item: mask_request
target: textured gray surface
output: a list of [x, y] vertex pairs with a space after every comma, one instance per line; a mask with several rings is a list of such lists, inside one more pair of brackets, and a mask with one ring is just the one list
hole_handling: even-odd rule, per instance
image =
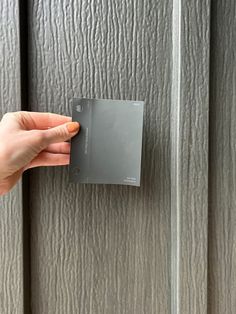
[[[235, 96], [236, 76], [235, 65], [236, 38], [235, 29], [236, 3], [231, 0], [224, 2], [217, 0], [212, 3], [211, 66], [210, 82], [211, 86], [210, 111], [209, 218], [207, 205], [208, 197], [208, 133], [209, 73], [209, 0], [135, 1], [128, 0], [118, 3], [103, 0], [99, 2], [75, 1], [69, 6], [61, 1], [31, 1], [29, 8], [30, 28], [29, 60], [30, 64], [30, 105], [32, 110], [53, 112], [71, 115], [68, 99], [73, 97], [87, 97], [123, 99], [142, 99], [146, 102], [144, 126], [143, 165], [141, 188], [117, 186], [76, 186], [68, 182], [68, 167], [30, 170], [31, 245], [32, 271], [32, 313], [110, 313], [146, 313], [211, 314], [234, 313], [236, 305], [235, 289], [236, 197], [235, 169], [236, 149]], [[0, 283], [0, 313], [23, 313], [22, 234], [22, 191], [20, 182], [9, 194], [0, 198]], [[0, 4], [0, 51], [0, 105], [1, 112], [20, 110], [20, 91], [18, 2], [2, 0]]]
[[172, 221], [171, 227], [172, 235], [172, 313], [189, 314], [197, 313], [202, 314], [207, 313], [207, 239], [208, 195], [208, 116], [209, 94], [209, 65], [210, 1], [174, 1], [173, 14], [173, 80], [171, 138], [172, 156], [171, 177], [172, 197], [171, 195]]
[[[21, 182], [19, 182], [15, 188], [7, 195], [0, 197], [0, 287], [0, 313], [4, 314], [11, 313], [23, 313], [23, 289], [22, 262], [23, 258], [22, 247], [22, 211]], [[5, 112], [10, 111], [20, 110], [20, 82], [19, 37], [19, 18], [18, 1], [10, 0], [0, 0], [0, 7], [1, 16], [0, 21], [0, 109], [0, 120]]]
[[209, 211], [209, 287], [208, 295], [209, 305], [209, 314], [235, 313], [236, 305], [236, 193], [236, 67], [235, 69], [236, 59], [235, 53], [236, 51], [236, 4], [234, 0], [222, 1], [216, 0], [212, 4], [211, 76], [210, 127], [210, 178]]
[[103, 313], [112, 314], [169, 313], [170, 309], [170, 138], [171, 64], [172, 1], [143, 0], [111, 1], [74, 1], [69, 5], [62, 1], [31, 1], [29, 8], [31, 33], [30, 40], [30, 104], [32, 110], [71, 114], [67, 99], [73, 97], [103, 98], [144, 100], [146, 105], [144, 124], [143, 169], [141, 188], [114, 186], [76, 186], [68, 183], [68, 168], [32, 169], [31, 174], [31, 187], [30, 202], [32, 217], [31, 235], [32, 245], [32, 313], [78, 313], [87, 314]]

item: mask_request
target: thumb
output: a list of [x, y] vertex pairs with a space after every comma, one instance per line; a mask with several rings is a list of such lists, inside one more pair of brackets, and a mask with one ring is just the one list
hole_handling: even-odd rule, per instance
[[9, 192], [17, 182], [20, 178], [24, 171], [24, 168], [22, 168], [20, 169], [10, 176], [4, 179], [0, 182], [0, 194], [1, 196]]
[[46, 145], [48, 145], [54, 143], [59, 143], [68, 140], [77, 134], [80, 128], [80, 124], [77, 122], [70, 122], [63, 124], [43, 131], [44, 133], [44, 138], [46, 141]]

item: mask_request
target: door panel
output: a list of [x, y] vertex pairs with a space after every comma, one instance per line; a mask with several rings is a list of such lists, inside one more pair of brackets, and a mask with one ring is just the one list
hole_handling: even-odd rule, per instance
[[170, 238], [171, 213], [170, 209], [170, 126], [172, 39], [172, 1], [82, 1], [74, 1], [69, 5], [62, 1], [32, 1], [29, 8], [30, 42], [29, 48], [30, 70], [30, 110], [47, 111], [71, 115], [71, 110], [68, 101], [71, 96], [122, 99], [136, 99], [145, 101], [143, 160], [141, 188], [118, 186], [92, 185], [76, 185], [68, 183], [68, 167], [32, 169], [30, 176], [31, 235], [32, 287], [32, 307], [33, 313], [164, 313], [170, 313], [170, 265], [171, 261]]
[[[4, 314], [7, 313], [23, 313], [23, 256], [22, 233], [22, 187], [20, 181], [14, 189], [8, 194], [0, 197], [0, 288], [0, 312]], [[0, 96], [0, 120], [5, 112], [20, 110], [21, 106], [20, 79], [20, 56], [19, 33], [19, 12], [18, 1], [10, 0], [0, 0], [0, 7], [1, 16], [0, 21]]]

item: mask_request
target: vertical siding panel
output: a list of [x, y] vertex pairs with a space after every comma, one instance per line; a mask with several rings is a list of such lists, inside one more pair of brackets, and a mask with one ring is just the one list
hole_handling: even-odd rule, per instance
[[217, 0], [212, 2], [212, 23], [211, 46], [211, 88], [210, 111], [210, 189], [209, 198], [210, 202], [209, 223], [209, 314], [235, 313], [236, 305], [236, 198], [236, 65], [236, 4], [234, 0], [220, 1]]
[[136, 313], [169, 313], [170, 309], [170, 140], [171, 62], [171, 24], [172, 2], [160, 0], [143, 1], [139, 0], [113, 1], [72, 1], [68, 4], [64, 1], [30, 1], [30, 43], [29, 47], [30, 65], [30, 105], [32, 110], [71, 114], [68, 100], [71, 96], [124, 99], [137, 99], [144, 100], [146, 104], [144, 127], [143, 163], [141, 189], [122, 186], [74, 185], [68, 183], [68, 167], [32, 169], [30, 177], [30, 203], [32, 215], [31, 236], [32, 246], [32, 308], [34, 313], [92, 313]]

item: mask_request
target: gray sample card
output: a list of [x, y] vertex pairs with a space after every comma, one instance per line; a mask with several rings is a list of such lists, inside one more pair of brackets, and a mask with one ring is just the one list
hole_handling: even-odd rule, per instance
[[78, 121], [81, 126], [80, 132], [71, 139], [71, 148], [69, 172], [69, 182], [87, 183], [116, 184], [140, 186], [141, 159], [142, 145], [143, 117], [144, 102], [140, 101], [100, 99], [75, 98], [72, 102], [72, 121]]

